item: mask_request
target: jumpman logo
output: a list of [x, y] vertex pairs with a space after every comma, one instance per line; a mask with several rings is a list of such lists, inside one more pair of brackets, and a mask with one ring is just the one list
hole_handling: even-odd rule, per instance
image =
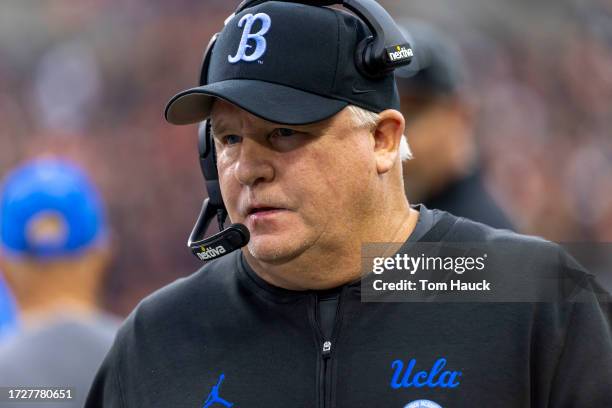
[[213, 404], [217, 403], [229, 408], [233, 406], [233, 404], [219, 397], [219, 389], [224, 378], [224, 374], [221, 374], [218, 383], [214, 386], [213, 386], [211, 391], [208, 396], [204, 404], [203, 408], [210, 408]]

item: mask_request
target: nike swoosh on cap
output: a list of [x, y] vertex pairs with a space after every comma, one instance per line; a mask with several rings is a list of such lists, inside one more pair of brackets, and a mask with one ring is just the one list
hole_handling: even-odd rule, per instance
[[367, 90], [365, 90], [357, 89], [353, 84], [352, 91], [355, 94], [363, 94], [373, 92], [377, 91], [373, 89]]

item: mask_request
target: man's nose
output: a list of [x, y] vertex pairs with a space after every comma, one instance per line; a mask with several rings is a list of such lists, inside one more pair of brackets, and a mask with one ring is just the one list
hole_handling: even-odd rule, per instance
[[240, 148], [240, 155], [235, 167], [235, 175], [238, 181], [243, 185], [252, 186], [260, 182], [267, 182], [272, 180], [274, 176], [274, 170], [270, 162], [271, 152], [269, 148], [259, 142], [249, 138], [244, 138]]

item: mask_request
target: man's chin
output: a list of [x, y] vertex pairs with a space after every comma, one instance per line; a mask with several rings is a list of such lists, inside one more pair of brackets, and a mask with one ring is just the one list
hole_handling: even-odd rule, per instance
[[306, 250], [306, 245], [301, 245], [288, 237], [264, 235], [266, 236], [252, 236], [250, 241], [247, 247], [250, 254], [257, 260], [261, 262], [277, 265], [289, 262], [297, 257]]

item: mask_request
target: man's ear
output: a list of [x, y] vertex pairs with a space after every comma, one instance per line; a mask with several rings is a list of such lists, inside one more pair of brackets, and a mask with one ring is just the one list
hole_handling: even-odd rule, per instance
[[376, 160], [377, 170], [379, 174], [383, 174], [391, 170], [395, 164], [399, 160], [400, 142], [405, 130], [405, 120], [403, 116], [399, 111], [390, 109], [379, 113], [380, 119], [378, 124], [373, 131], [374, 145], [374, 151]]

